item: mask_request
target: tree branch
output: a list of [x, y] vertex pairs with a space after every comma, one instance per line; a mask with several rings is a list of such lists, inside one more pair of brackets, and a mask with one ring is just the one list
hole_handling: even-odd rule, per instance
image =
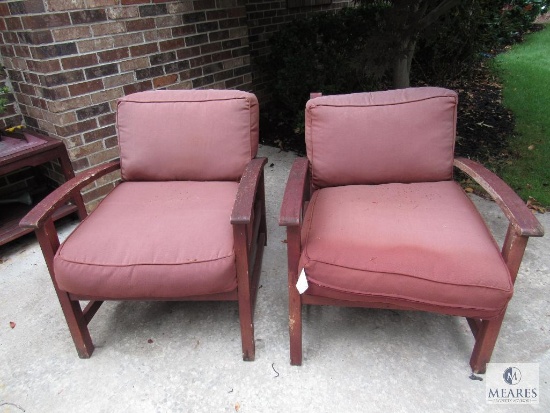
[[421, 31], [435, 22], [438, 18], [446, 13], [461, 2], [460, 0], [443, 0], [439, 5], [432, 10], [421, 19], [418, 24], [419, 31]]

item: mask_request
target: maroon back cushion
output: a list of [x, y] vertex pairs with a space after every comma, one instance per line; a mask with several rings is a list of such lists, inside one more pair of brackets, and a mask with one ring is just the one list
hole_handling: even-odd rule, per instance
[[120, 99], [118, 103], [117, 122], [121, 156], [121, 170], [123, 179], [127, 181], [175, 181], [179, 180], [202, 181], [219, 180], [217, 181], [239, 180], [247, 163], [256, 156], [258, 145], [258, 127], [259, 115], [258, 102], [254, 94], [233, 90], [162, 90], [136, 93]]
[[402, 183], [440, 181], [452, 179], [456, 123], [457, 95], [454, 91], [441, 88], [425, 87], [376, 92], [317, 97], [307, 102], [306, 109], [306, 137], [307, 155], [312, 167], [313, 184], [316, 188], [355, 184], [378, 184], [396, 182]]

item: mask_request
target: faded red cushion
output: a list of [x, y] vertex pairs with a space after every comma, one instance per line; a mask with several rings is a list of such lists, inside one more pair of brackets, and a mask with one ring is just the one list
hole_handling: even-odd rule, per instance
[[54, 260], [56, 279], [60, 289], [79, 295], [113, 298], [174, 298], [231, 291], [237, 287], [233, 234], [230, 218], [238, 186], [237, 182], [124, 182], [115, 188], [101, 203], [98, 207], [68, 238], [59, 249]]
[[119, 99], [117, 111], [117, 123], [120, 147], [122, 178], [127, 181], [190, 180], [194, 181], [221, 180], [239, 180], [246, 165], [257, 154], [259, 112], [257, 99], [253, 94], [234, 90], [161, 90], [136, 93]]
[[367, 93], [318, 97], [309, 101], [306, 106], [306, 137], [307, 155], [311, 164], [313, 185], [317, 188], [331, 186], [358, 184], [375, 184], [395, 182], [419, 182], [448, 180], [452, 178], [456, 118], [457, 94], [449, 89], [426, 87]]
[[358, 299], [375, 303], [390, 303], [399, 307], [475, 317], [490, 318], [502, 314], [514, 291], [508, 270], [488, 229], [472, 203], [454, 181], [405, 184], [398, 183], [368, 186], [349, 186], [324, 188], [315, 192], [309, 205], [303, 228], [303, 251], [300, 264], [305, 270], [311, 288], [305, 293], [336, 298]]

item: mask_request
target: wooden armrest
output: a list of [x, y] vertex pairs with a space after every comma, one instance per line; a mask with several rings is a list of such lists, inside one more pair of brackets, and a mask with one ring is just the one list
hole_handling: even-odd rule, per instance
[[20, 227], [32, 228], [36, 229], [43, 225], [58, 207], [64, 204], [68, 199], [72, 197], [75, 192], [99, 178], [120, 168], [120, 161], [116, 160], [108, 163], [103, 164], [88, 170], [71, 179], [60, 186], [38, 203], [20, 222]]
[[502, 210], [510, 222], [515, 231], [522, 236], [530, 236], [539, 237], [544, 235], [544, 230], [541, 224], [527, 207], [523, 201], [509, 186], [496, 175], [477, 162], [464, 158], [456, 158], [453, 165], [464, 172], [477, 182], [492, 197]]
[[235, 202], [231, 216], [231, 224], [250, 224], [252, 217], [252, 212], [254, 205], [255, 197], [263, 168], [267, 162], [267, 158], [255, 158], [248, 163], [246, 167], [240, 182]]
[[305, 191], [309, 189], [305, 187], [308, 185], [308, 181], [309, 163], [307, 158], [297, 158], [292, 166], [286, 186], [279, 218], [279, 226], [297, 226], [301, 225], [302, 217], [302, 210], [305, 199]]

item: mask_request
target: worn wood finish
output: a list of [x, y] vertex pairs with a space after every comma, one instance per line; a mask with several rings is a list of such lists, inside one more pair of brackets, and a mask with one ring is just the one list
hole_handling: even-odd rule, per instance
[[[279, 224], [287, 227], [289, 316], [290, 348], [291, 365], [300, 365], [302, 361], [302, 305], [327, 305], [408, 310], [396, 304], [389, 302], [371, 303], [354, 294], [349, 294], [349, 300], [345, 293], [340, 293], [341, 299], [316, 296], [307, 293], [300, 295], [295, 287], [298, 277], [298, 268], [300, 256], [302, 252], [301, 239], [301, 228], [304, 214], [312, 192], [310, 185], [310, 170], [307, 158], [300, 158], [295, 161], [290, 172], [280, 213]], [[455, 166], [468, 174], [482, 186], [495, 200], [504, 212], [510, 223], [502, 249], [502, 256], [508, 267], [512, 281], [515, 281], [529, 236], [542, 236], [544, 232], [541, 225], [521, 200], [502, 180], [482, 166], [472, 161], [460, 158], [454, 161]], [[466, 317], [475, 339], [475, 343], [470, 362], [473, 372], [483, 373], [491, 357], [504, 316], [504, 312], [499, 318], [490, 320]]]
[[454, 166], [466, 173], [480, 185], [492, 197], [502, 210], [518, 234], [524, 236], [532, 236], [539, 237], [544, 235], [544, 230], [542, 226], [518, 195], [503, 181], [496, 175], [478, 163], [468, 159], [462, 158], [456, 158], [454, 161]]
[[309, 201], [309, 195], [310, 189], [309, 184], [310, 180], [309, 173], [309, 163], [307, 158], [297, 158], [293, 164], [289, 176], [285, 190], [282, 203], [279, 220], [279, 225], [284, 226], [300, 226], [302, 222], [305, 202]]
[[307, 158], [297, 158], [291, 169], [285, 190], [279, 220], [279, 225], [287, 227], [288, 292], [289, 296], [289, 326], [290, 348], [290, 359], [291, 365], [301, 365], [302, 361], [302, 297], [298, 292], [295, 286], [298, 279], [298, 268], [301, 251], [301, 230], [305, 209], [310, 197], [309, 164]]
[[267, 158], [258, 158], [252, 160], [246, 167], [240, 182], [234, 206], [231, 217], [231, 224], [249, 224], [252, 219], [253, 208], [257, 198], [256, 197], [261, 182], [263, 187], [263, 170], [264, 166], [267, 162]]
[[[236, 290], [225, 293], [167, 299], [146, 297], [142, 298], [134, 298], [130, 300], [171, 301], [238, 301], [244, 360], [254, 360], [255, 355], [253, 315], [261, 271], [262, 258], [267, 234], [265, 196], [263, 168], [267, 161], [266, 157], [251, 160], [247, 166], [241, 179], [231, 217], [234, 233], [234, 246], [236, 257], [237, 279], [238, 286]], [[21, 225], [35, 229], [49, 271], [72, 337], [80, 358], [90, 358], [94, 348], [87, 325], [99, 309], [106, 297], [74, 295], [59, 289], [55, 277], [53, 262], [54, 256], [60, 245], [51, 217], [55, 210], [63, 205], [65, 201], [82, 188], [97, 179], [120, 168], [120, 161], [113, 161], [91, 169], [65, 183], [50, 194], [22, 219]], [[80, 305], [80, 301], [90, 301], [83, 311]], [[129, 300], [125, 297], [112, 298], [108, 300]]]
[[[25, 149], [0, 157], [0, 176], [25, 167], [35, 167], [56, 159], [60, 162], [62, 172], [66, 181], [68, 181], [74, 177], [74, 172], [65, 147], [62, 141], [43, 135], [33, 132], [25, 132], [29, 135], [33, 135], [41, 139], [46, 143]], [[11, 209], [8, 217], [2, 217], [2, 223], [0, 233], [0, 246], [22, 236], [32, 232], [34, 228], [22, 228], [19, 224], [20, 219], [31, 209], [24, 205], [14, 205]], [[73, 213], [76, 211], [80, 219], [86, 218], [86, 210], [80, 193], [75, 193], [71, 200], [72, 204], [67, 204], [57, 209], [56, 213], [52, 216], [54, 221]]]
[[[99, 300], [97, 301], [90, 301], [86, 306], [83, 311], [84, 317], [87, 325], [99, 309], [103, 303], [104, 301]], [[68, 296], [72, 299], [70, 295]]]
[[93, 352], [94, 348], [87, 326], [88, 322], [85, 317], [78, 301], [71, 300], [68, 293], [59, 289], [55, 277], [53, 262], [54, 256], [60, 245], [56, 230], [52, 220], [49, 219], [39, 227], [35, 232], [41, 248], [57, 295], [65, 317], [78, 354], [80, 358], [89, 358]]
[[474, 337], [474, 338], [477, 337], [478, 333], [480, 330], [482, 326], [482, 321], [481, 319], [471, 318], [467, 318], [467, 323], [468, 321], [469, 326]]
[[297, 290], [296, 285], [298, 278], [298, 268], [301, 251], [300, 242], [301, 228], [298, 226], [287, 226], [288, 277], [289, 311], [289, 326], [290, 348], [290, 359], [291, 365], [302, 365], [302, 297]]
[[482, 374], [485, 373], [487, 363], [489, 362], [493, 352], [504, 317], [504, 314], [496, 320], [481, 320], [481, 327], [477, 333], [474, 348], [471, 356], [470, 363], [473, 372]]
[[21, 220], [20, 224], [22, 227], [33, 228], [35, 229], [43, 225], [46, 220], [50, 218], [54, 211], [62, 205], [76, 193], [81, 189], [99, 178], [120, 168], [120, 161], [117, 160], [92, 168], [68, 181], [63, 184], [47, 196], [39, 203]]
[[264, 180], [263, 169], [267, 161], [267, 158], [259, 158], [250, 162], [245, 171], [241, 180], [231, 218], [234, 233], [238, 289], [239, 313], [241, 329], [242, 348], [243, 360], [252, 362], [255, 358], [255, 351], [253, 315], [261, 270], [261, 264], [264, 246], [266, 241]]

